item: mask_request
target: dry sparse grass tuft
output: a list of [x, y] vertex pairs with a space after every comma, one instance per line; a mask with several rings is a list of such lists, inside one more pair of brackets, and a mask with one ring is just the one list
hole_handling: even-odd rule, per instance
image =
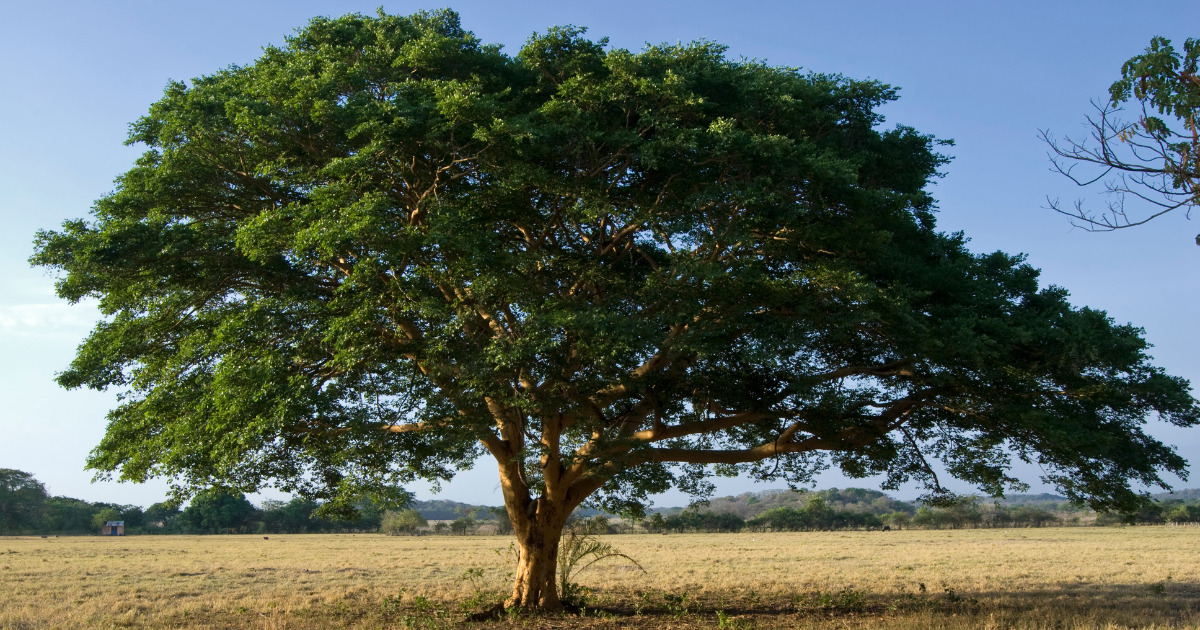
[[[994, 530], [618, 536], [609, 539], [644, 566], [646, 575], [626, 563], [598, 564], [578, 577], [589, 592], [585, 617], [503, 620], [474, 627], [695, 628], [1171, 628], [1200, 626], [1200, 528], [1074, 528]], [[468, 612], [485, 608], [506, 594], [511, 573], [508, 537], [401, 537], [344, 535], [157, 537], [0, 538], [0, 630], [109, 627], [314, 629], [319, 628], [433, 628], [457, 626]]]

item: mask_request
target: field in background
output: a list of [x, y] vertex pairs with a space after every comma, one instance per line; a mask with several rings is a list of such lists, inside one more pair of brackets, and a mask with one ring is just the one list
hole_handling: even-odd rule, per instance
[[[487, 627], [692, 628], [955, 628], [1200, 627], [1200, 527], [1139, 527], [929, 531], [635, 535], [603, 537], [643, 564], [646, 575], [619, 560], [608, 560], [578, 575], [578, 582], [591, 590], [586, 617], [502, 620], [474, 625]], [[147, 627], [166, 628], [363, 628], [448, 627], [501, 597], [509, 588], [509, 539], [502, 537], [401, 537], [345, 535], [196, 536], [0, 538], [0, 629]]]

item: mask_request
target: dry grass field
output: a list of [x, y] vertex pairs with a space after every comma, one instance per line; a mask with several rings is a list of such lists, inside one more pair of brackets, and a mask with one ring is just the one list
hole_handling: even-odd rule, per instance
[[468, 612], [484, 609], [509, 588], [509, 540], [501, 537], [388, 537], [377, 535], [184, 536], [0, 538], [0, 629], [17, 630], [52, 628], [437, 628], [441, 627], [622, 628], [1050, 628], [1200, 627], [1200, 528], [1137, 527], [990, 530], [614, 536], [605, 539], [643, 564], [646, 574], [613, 559], [580, 573], [578, 582], [592, 590], [583, 616], [464, 621]]

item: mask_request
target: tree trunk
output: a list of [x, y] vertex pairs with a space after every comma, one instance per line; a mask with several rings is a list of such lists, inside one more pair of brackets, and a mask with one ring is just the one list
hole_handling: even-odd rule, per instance
[[[518, 545], [518, 556], [515, 583], [511, 597], [505, 604], [505, 608], [518, 607], [523, 609], [556, 612], [562, 609], [556, 576], [558, 547], [565, 519], [555, 514], [550, 518], [541, 509], [523, 523], [514, 523]], [[539, 500], [539, 507], [544, 507], [544, 500]]]
[[595, 479], [582, 485], [564, 480], [565, 470], [558, 455], [558, 438], [560, 426], [551, 420], [545, 424], [543, 440], [547, 452], [540, 459], [543, 481], [540, 497], [534, 499], [522, 468], [524, 461], [522, 452], [525, 435], [519, 430], [520, 422], [510, 420], [511, 413], [489, 401], [506, 439], [489, 438], [483, 443], [497, 459], [506, 511], [513, 526], [518, 548], [516, 576], [511, 597], [504, 604], [505, 608], [518, 607], [527, 611], [557, 612], [563, 609], [556, 577], [560, 538], [568, 515], [586, 497], [602, 485], [603, 481]]

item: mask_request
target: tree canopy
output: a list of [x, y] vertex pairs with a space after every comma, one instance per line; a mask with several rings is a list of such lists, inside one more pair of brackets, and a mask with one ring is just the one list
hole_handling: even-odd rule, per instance
[[14, 469], [0, 468], [0, 533], [9, 534], [19, 534], [33, 528], [40, 520], [44, 504], [48, 498], [44, 485], [28, 473]]
[[97, 297], [104, 315], [58, 382], [67, 387], [119, 388], [123, 395], [88, 466], [128, 481], [167, 476], [182, 495], [215, 485], [247, 491], [264, 484], [349, 506], [360, 496], [419, 478], [445, 480], [486, 453], [494, 457], [520, 551], [513, 605], [555, 607], [554, 555], [566, 516], [584, 501], [635, 514], [651, 494], [675, 487], [703, 494], [707, 476], [743, 474], [804, 484], [830, 464], [855, 477], [884, 474], [889, 487], [913, 479], [941, 492], [935, 465], [994, 494], [1023, 486], [1009, 471], [1013, 458], [1038, 463], [1061, 492], [1099, 508], [1135, 509], [1142, 497], [1130, 484], [1163, 485], [1162, 472], [1183, 474], [1186, 461], [1142, 429], [1150, 416], [1188, 427], [1200, 418], [1187, 383], [1150, 364], [1140, 331], [1092, 309], [1072, 307], [1061, 288], [1038, 288], [1038, 272], [1013, 254], [971, 254], [962, 235], [938, 233], [927, 185], [945, 162], [937, 139], [903, 126], [885, 128], [876, 108], [897, 96], [888, 85], [732, 59], [712, 41], [617, 50], [571, 26], [533, 35], [515, 57], [478, 41], [450, 10], [407, 16], [319, 18], [250, 65], [172, 84], [133, 127], [129, 142], [147, 150], [86, 219], [38, 235], [34, 263], [59, 270], [58, 294], [71, 301]]
[[215, 487], [197, 493], [187, 508], [178, 517], [190, 531], [205, 533], [244, 533], [255, 508], [242, 493], [223, 488]]
[[[1081, 186], [1099, 184], [1111, 198], [1099, 213], [1081, 202], [1068, 209], [1053, 201], [1052, 208], [1076, 219], [1077, 224], [1092, 230], [1110, 230], [1140, 225], [1181, 207], [1188, 215], [1200, 202], [1200, 80], [1197, 74], [1200, 61], [1200, 40], [1188, 39], [1180, 52], [1164, 37], [1155, 37], [1144, 52], [1123, 63], [1120, 78], [1109, 87], [1109, 100], [1096, 106], [1097, 114], [1088, 118], [1089, 137], [1077, 140], [1069, 138], [1059, 142], [1046, 132], [1042, 134], [1053, 151], [1052, 160], [1057, 170]], [[1126, 120], [1122, 116], [1125, 106], [1132, 102], [1135, 108], [1135, 120]]]

